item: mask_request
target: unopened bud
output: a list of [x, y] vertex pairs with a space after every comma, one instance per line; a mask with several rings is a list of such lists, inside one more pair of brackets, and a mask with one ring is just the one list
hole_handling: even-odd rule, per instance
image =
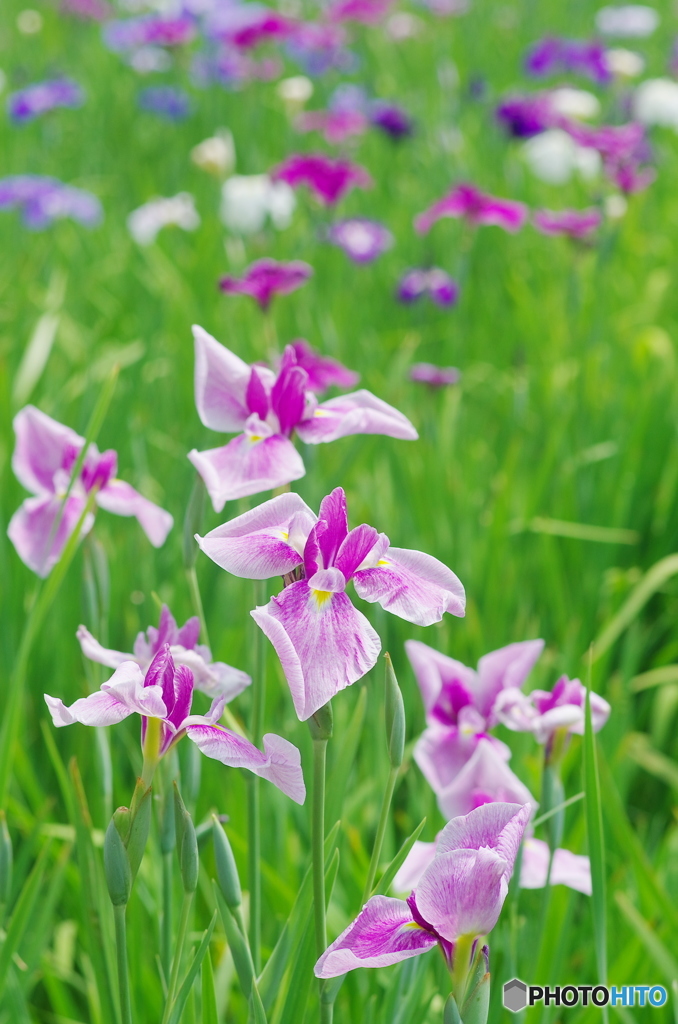
[[174, 807], [177, 850], [184, 891], [188, 893], [196, 892], [199, 869], [199, 859], [197, 839], [192, 819], [185, 807], [175, 781], [174, 786]]
[[125, 843], [131, 870], [132, 880], [136, 877], [146, 846], [150, 827], [151, 811], [151, 801], [152, 789], [148, 787], [141, 798], [135, 805], [135, 809], [131, 822], [127, 839]]
[[115, 814], [107, 829], [104, 842], [104, 869], [109, 896], [114, 907], [127, 904], [132, 886], [132, 875], [128, 855], [116, 824]]
[[241, 887], [237, 868], [230, 843], [225, 831], [214, 814], [212, 820], [215, 859], [218, 883], [226, 903], [230, 910], [235, 910], [241, 905], [242, 899]]
[[404, 752], [406, 724], [403, 700], [391, 660], [390, 656], [387, 652], [384, 656], [386, 664], [385, 681], [385, 714], [386, 732], [389, 756], [392, 767], [397, 768], [402, 764]]
[[331, 704], [329, 701], [308, 719], [310, 732], [313, 740], [327, 740], [331, 738], [333, 730], [333, 717]]

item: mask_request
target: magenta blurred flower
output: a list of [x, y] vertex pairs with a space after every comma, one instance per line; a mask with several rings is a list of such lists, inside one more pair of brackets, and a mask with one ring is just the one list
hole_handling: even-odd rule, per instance
[[189, 95], [182, 90], [171, 86], [155, 86], [143, 89], [139, 94], [138, 99], [139, 107], [144, 110], [157, 115], [171, 121], [178, 121], [187, 118], [192, 110]]
[[400, 107], [394, 103], [377, 100], [370, 105], [369, 116], [371, 124], [393, 139], [398, 140], [412, 135], [414, 128], [413, 122], [409, 115]]
[[343, 387], [353, 387], [360, 381], [360, 375], [344, 366], [338, 360], [319, 354], [305, 339], [300, 339], [291, 343], [297, 365], [307, 372], [308, 378], [307, 387], [318, 395], [332, 386]]
[[25, 226], [34, 230], [41, 230], [51, 225], [54, 220], [68, 218], [75, 220], [87, 227], [95, 227], [102, 220], [102, 207], [97, 197], [86, 191], [64, 184], [57, 179], [36, 175], [15, 175], [0, 179], [0, 210], [11, 209], [17, 206], [21, 209]]
[[407, 271], [400, 280], [397, 291], [397, 296], [400, 301], [408, 303], [413, 302], [427, 294], [434, 303], [443, 307], [448, 307], [453, 305], [457, 302], [459, 294], [459, 286], [449, 274], [440, 268], [431, 267], [429, 268], [414, 268]]
[[345, 159], [331, 159], [322, 154], [293, 154], [271, 172], [271, 177], [275, 180], [283, 180], [293, 187], [305, 186], [309, 188], [317, 199], [327, 205], [333, 205], [340, 201], [346, 193], [355, 187], [368, 188], [372, 186], [372, 180], [364, 168]]
[[[559, 678], [551, 692], [536, 689], [526, 696], [517, 686], [509, 686], [498, 695], [494, 705], [494, 713], [499, 721], [513, 731], [531, 731], [539, 743], [550, 743], [555, 733], [560, 730], [580, 735], [584, 734], [586, 689], [578, 679], [571, 680], [564, 675]], [[597, 732], [605, 725], [611, 710], [609, 703], [597, 694], [591, 692], [591, 716], [593, 729]]]
[[[145, 675], [135, 661], [126, 661], [119, 665], [111, 679], [103, 683], [99, 691], [77, 700], [68, 708], [60, 699], [44, 694], [55, 727], [61, 727], [78, 722], [90, 726], [107, 726], [116, 724], [135, 712], [142, 716], [142, 742], [145, 766], [151, 772], [159, 760], [187, 734], [205, 755], [233, 767], [245, 768], [271, 782], [298, 803], [304, 803], [305, 791], [299, 751], [288, 741], [274, 734], [263, 736], [264, 753], [243, 737], [216, 724], [221, 716], [225, 701], [223, 696], [215, 699], [207, 715], [190, 715], [194, 686], [193, 672], [183, 664], [176, 669], [169, 644], [164, 644], [153, 659]], [[149, 719], [161, 720], [160, 737], [148, 729]]]
[[415, 229], [420, 233], [425, 233], [442, 217], [464, 218], [473, 226], [496, 225], [514, 234], [523, 227], [528, 215], [527, 207], [522, 203], [495, 197], [481, 192], [470, 184], [460, 184], [424, 212], [415, 218]]
[[344, 489], [337, 488], [321, 502], [318, 518], [296, 493], [283, 494], [221, 526], [197, 541], [204, 552], [226, 571], [243, 578], [264, 579], [280, 574], [288, 585], [264, 607], [257, 608], [250, 613], [277, 650], [299, 718], [304, 721], [326, 704], [334, 695], [366, 674], [375, 665], [380, 649], [380, 639], [366, 618], [355, 609], [344, 590], [352, 579], [358, 596], [420, 626], [440, 621], [446, 612], [463, 617], [465, 605], [464, 589], [455, 574], [437, 559], [421, 552], [391, 547], [387, 536], [364, 524], [349, 532]]
[[391, 233], [384, 225], [377, 221], [364, 218], [351, 218], [335, 222], [328, 230], [327, 237], [331, 243], [343, 249], [346, 254], [356, 263], [371, 263], [393, 245], [394, 239]]
[[276, 58], [268, 58], [256, 60], [234, 46], [222, 45], [217, 48], [215, 52], [200, 52], [195, 55], [191, 68], [193, 80], [201, 87], [205, 87], [214, 81], [227, 89], [235, 89], [250, 81], [270, 81], [279, 77], [282, 72], [282, 63]]
[[21, 123], [30, 121], [40, 115], [58, 107], [73, 108], [80, 107], [84, 102], [84, 93], [80, 86], [72, 80], [65, 78], [60, 78], [34, 84], [24, 89], [10, 94], [7, 99], [7, 106], [8, 112], [13, 121]]
[[294, 431], [304, 443], [317, 444], [358, 433], [379, 434], [410, 440], [417, 439], [416, 430], [404, 415], [364, 389], [320, 404], [310, 387], [307, 371], [298, 364], [295, 350], [289, 345], [285, 350], [277, 376], [269, 368], [257, 364], [249, 366], [196, 325], [194, 332], [196, 353], [195, 400], [201, 422], [210, 429], [226, 433], [240, 432], [228, 445], [202, 452], [193, 450], [188, 456], [204, 480], [216, 511], [221, 511], [226, 501], [282, 486], [305, 475], [305, 465], [290, 438]]
[[128, 19], [111, 21], [103, 28], [103, 39], [106, 46], [114, 52], [127, 52], [147, 46], [176, 47], [189, 43], [196, 36], [196, 27], [193, 19], [184, 15], [172, 15], [152, 14]]
[[434, 858], [406, 901], [375, 895], [364, 906], [356, 920], [329, 946], [316, 963], [315, 972], [319, 978], [336, 977], [358, 967], [384, 967], [423, 953], [439, 944], [450, 969], [453, 964], [456, 943], [463, 938], [473, 941], [482, 939], [496, 924], [508, 891], [508, 884], [531, 810], [530, 804], [499, 803], [483, 807], [450, 821], [439, 835]]
[[247, 268], [240, 279], [228, 274], [219, 280], [219, 289], [226, 294], [241, 294], [248, 295], [254, 299], [262, 310], [267, 311], [274, 296], [288, 294], [300, 288], [313, 275], [313, 267], [302, 261], [283, 262], [267, 258], [255, 261]]
[[326, 15], [331, 22], [340, 22], [353, 21], [365, 24], [375, 24], [382, 20], [387, 14], [394, 0], [333, 0], [327, 10]]
[[[59, 559], [66, 543], [76, 527], [93, 492], [97, 506], [118, 515], [136, 517], [153, 546], [161, 547], [173, 523], [171, 515], [141, 495], [125, 481], [116, 478], [117, 454], [111, 450], [100, 453], [95, 445], [90, 445], [79, 475], [67, 497], [66, 493], [72, 470], [85, 443], [82, 437], [29, 404], [14, 417], [16, 443], [12, 459], [12, 468], [20, 483], [35, 496], [26, 499], [12, 517], [7, 532], [21, 560], [39, 576], [46, 577]], [[93, 527], [94, 515], [92, 511], [84, 520], [81, 530], [85, 535]]]
[[410, 367], [409, 376], [412, 381], [425, 384], [431, 387], [443, 387], [453, 385], [459, 382], [461, 375], [460, 370], [454, 367], [440, 367], [430, 363], [423, 362], [414, 364]]
[[602, 158], [604, 170], [609, 179], [623, 191], [628, 194], [643, 190], [655, 180], [656, 174], [654, 168], [641, 166], [651, 158], [651, 152], [648, 144], [644, 125], [638, 122], [630, 122], [619, 126], [605, 125], [595, 128], [572, 121], [562, 125], [578, 145], [596, 149]]
[[113, 10], [111, 6], [104, 0], [60, 0], [59, 10], [61, 14], [72, 15], [87, 20], [98, 21], [102, 22], [111, 17]]
[[213, 662], [209, 647], [199, 644], [200, 624], [198, 617], [190, 618], [180, 629], [166, 604], [162, 605], [158, 629], [150, 625], [146, 632], [139, 632], [135, 641], [133, 654], [104, 648], [82, 624], [76, 633], [84, 656], [93, 661], [116, 670], [123, 662], [135, 661], [145, 673], [154, 658], [167, 643], [169, 647], [176, 666], [185, 666], [193, 672], [196, 688], [213, 698], [222, 696], [228, 703], [252, 682], [247, 674], [222, 662]]
[[525, 62], [525, 67], [527, 72], [538, 77], [546, 77], [553, 74], [562, 73], [579, 74], [601, 84], [606, 84], [611, 80], [612, 76], [605, 58], [605, 46], [598, 41], [576, 40], [554, 37], [547, 37], [535, 44], [528, 52]]
[[249, 50], [264, 42], [284, 40], [294, 32], [296, 23], [276, 10], [255, 2], [218, 5], [210, 12], [205, 23], [205, 33], [207, 37], [236, 47], [241, 50]]
[[569, 209], [560, 211], [540, 210], [535, 211], [533, 215], [533, 222], [535, 226], [543, 235], [565, 235], [578, 240], [585, 239], [591, 236], [600, 226], [602, 219], [600, 212], [595, 208], [589, 208], [584, 210], [573, 210]]
[[321, 132], [328, 143], [333, 144], [340, 144], [350, 137], [363, 134], [367, 130], [369, 123], [365, 115], [359, 111], [334, 109], [303, 112], [294, 120], [294, 126], [297, 131], [304, 133], [315, 131]]

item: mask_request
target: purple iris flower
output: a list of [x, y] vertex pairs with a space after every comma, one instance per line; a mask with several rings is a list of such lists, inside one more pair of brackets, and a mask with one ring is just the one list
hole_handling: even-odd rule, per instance
[[641, 166], [651, 158], [651, 151], [646, 138], [645, 128], [641, 123], [633, 122], [617, 126], [605, 125], [596, 128], [570, 121], [562, 125], [578, 145], [589, 147], [597, 150], [602, 158], [604, 170], [609, 179], [623, 191], [628, 194], [642, 190], [647, 187], [655, 180], [656, 174], [654, 168]]
[[253, 59], [234, 46], [222, 45], [214, 52], [207, 53], [203, 52], [196, 54], [192, 62], [191, 71], [194, 82], [203, 88], [214, 81], [226, 88], [237, 88], [242, 84], [254, 80], [269, 81], [279, 77], [282, 73], [282, 64], [276, 59], [263, 59], [258, 61]]
[[602, 219], [600, 212], [595, 208], [589, 208], [585, 210], [563, 210], [559, 211], [537, 210], [533, 215], [533, 222], [535, 226], [543, 235], [566, 235], [574, 239], [581, 240], [590, 237], [600, 226]]
[[[557, 730], [583, 735], [585, 724], [585, 709], [586, 689], [578, 679], [571, 680], [566, 676], [561, 676], [551, 692], [534, 689], [528, 696], [515, 686], [507, 687], [497, 698], [494, 711], [499, 721], [514, 731], [531, 731], [539, 743], [550, 743]], [[599, 731], [607, 721], [611, 708], [605, 699], [591, 692], [591, 717], [594, 731]]]
[[306, 720], [324, 706], [334, 695], [366, 674], [376, 664], [381, 644], [378, 636], [364, 615], [355, 610], [345, 590], [352, 579], [358, 596], [420, 626], [440, 621], [446, 612], [463, 617], [466, 601], [463, 586], [450, 568], [426, 553], [391, 547], [387, 536], [364, 524], [349, 532], [344, 489], [337, 488], [321, 502], [318, 518], [296, 493], [283, 494], [196, 539], [203, 551], [226, 571], [243, 578], [264, 579], [280, 574], [287, 584], [280, 594], [250, 613], [276, 649], [282, 665], [299, 719]]
[[126, 52], [145, 46], [175, 47], [187, 44], [195, 37], [196, 29], [193, 19], [183, 15], [174, 16], [154, 14], [122, 20], [111, 21], [103, 28], [103, 38], [106, 46], [116, 52]]
[[252, 682], [247, 674], [222, 662], [213, 662], [209, 647], [199, 644], [200, 624], [198, 617], [191, 617], [180, 629], [166, 604], [162, 605], [158, 629], [150, 625], [146, 632], [138, 632], [132, 654], [104, 648], [82, 624], [76, 633], [84, 656], [97, 663], [116, 669], [124, 662], [135, 661], [145, 673], [155, 656], [168, 643], [176, 666], [185, 666], [193, 672], [196, 688], [213, 698], [223, 696], [228, 703]]
[[484, 655], [474, 670], [418, 641], [408, 640], [405, 647], [421, 692], [426, 712], [427, 728], [415, 745], [414, 758], [436, 795], [442, 812], [448, 817], [464, 813], [485, 802], [500, 800], [537, 803], [508, 766], [510, 749], [487, 732], [498, 723], [495, 707], [499, 695], [508, 687], [512, 692], [522, 685], [541, 653], [544, 645], [542, 640], [519, 642]]
[[523, 227], [528, 215], [527, 208], [523, 203], [491, 196], [468, 184], [460, 184], [422, 213], [415, 218], [415, 228], [419, 234], [427, 233], [435, 222], [444, 217], [464, 218], [472, 226], [496, 225], [511, 233], [515, 233]]
[[113, 11], [110, 5], [104, 0], [61, 0], [59, 7], [62, 14], [73, 15], [82, 19], [102, 22], [111, 17]]
[[414, 268], [407, 271], [400, 280], [397, 291], [397, 296], [400, 301], [408, 303], [413, 302], [425, 295], [438, 305], [444, 307], [452, 306], [457, 302], [459, 294], [459, 286], [447, 272], [437, 267], [428, 268]]
[[297, 363], [308, 375], [307, 387], [318, 395], [333, 386], [342, 387], [353, 387], [360, 381], [360, 375], [354, 371], [350, 370], [337, 360], [320, 354], [304, 339], [300, 339], [291, 343]]
[[364, 24], [375, 24], [384, 19], [394, 0], [333, 0], [326, 12], [328, 19], [332, 22], [340, 22], [353, 21]]
[[372, 124], [394, 140], [398, 140], [412, 135], [414, 128], [413, 122], [409, 115], [398, 105], [380, 100], [376, 100], [371, 104], [369, 116]]
[[[173, 523], [171, 515], [141, 495], [127, 483], [116, 478], [117, 454], [111, 450], [100, 453], [93, 443], [88, 450], [79, 475], [67, 498], [66, 493], [72, 470], [85, 443], [83, 438], [29, 404], [14, 417], [16, 444], [12, 459], [12, 468], [20, 483], [35, 496], [26, 499], [12, 517], [7, 533], [22, 561], [39, 576], [46, 577], [58, 560], [68, 539], [75, 529], [93, 490], [96, 505], [120, 516], [135, 516], [153, 546], [161, 547]], [[94, 522], [94, 514], [90, 513], [83, 523], [82, 534], [89, 532]]]
[[287, 346], [277, 376], [265, 366], [246, 364], [197, 325], [194, 330], [196, 356], [195, 400], [201, 422], [211, 430], [241, 433], [224, 446], [203, 452], [191, 451], [188, 457], [203, 478], [216, 512], [221, 511], [225, 502], [285, 485], [305, 475], [305, 465], [290, 438], [294, 431], [305, 444], [317, 444], [358, 433], [379, 434], [414, 441], [418, 435], [410, 421], [401, 413], [366, 390], [360, 390], [319, 404], [310, 386], [308, 372], [298, 363], [294, 347]]
[[335, 222], [329, 229], [327, 233], [328, 240], [333, 244], [343, 249], [346, 254], [356, 263], [367, 263], [372, 262], [392, 246], [394, 241], [393, 236], [384, 225], [377, 221], [364, 218], [351, 218]]
[[145, 88], [139, 93], [138, 100], [140, 108], [171, 121], [182, 120], [189, 116], [191, 108], [190, 98], [183, 90], [169, 86], [156, 86]]
[[334, 109], [302, 112], [295, 120], [294, 125], [297, 131], [304, 133], [315, 131], [321, 132], [328, 143], [333, 144], [340, 144], [350, 137], [363, 134], [367, 130], [369, 122], [362, 112], [351, 110]]
[[97, 197], [86, 191], [65, 184], [54, 178], [35, 175], [16, 175], [0, 179], [0, 210], [18, 207], [22, 210], [24, 224], [30, 229], [41, 230], [49, 226], [54, 220], [68, 218], [75, 220], [89, 228], [98, 224], [102, 218], [102, 207]]
[[313, 267], [302, 261], [281, 262], [273, 259], [264, 258], [256, 261], [247, 268], [240, 279], [228, 274], [219, 280], [219, 289], [226, 294], [242, 294], [251, 296], [264, 312], [268, 309], [274, 296], [288, 294], [300, 288], [313, 275]]
[[277, 11], [256, 2], [251, 3], [229, 4], [218, 6], [208, 15], [205, 25], [205, 32], [208, 37], [244, 50], [252, 49], [262, 42], [284, 40], [294, 32], [295, 23]]
[[499, 123], [513, 136], [519, 138], [529, 138], [544, 131], [553, 126], [555, 117], [552, 105], [547, 96], [543, 94], [515, 96], [504, 99], [496, 109], [495, 115]]
[[[233, 767], [245, 768], [271, 782], [298, 803], [304, 803], [305, 793], [299, 750], [287, 741], [274, 733], [263, 736], [264, 753], [243, 737], [216, 724], [221, 716], [225, 702], [224, 696], [215, 699], [207, 715], [191, 715], [194, 685], [193, 672], [184, 665], [176, 667], [168, 643], [154, 657], [145, 675], [135, 661], [124, 661], [97, 692], [77, 700], [68, 708], [61, 699], [44, 695], [55, 726], [60, 727], [78, 722], [91, 726], [106, 726], [115, 724], [136, 713], [142, 716], [142, 743], [145, 761], [153, 767], [186, 734], [205, 755]], [[159, 737], [149, 729], [149, 720], [160, 720]]]
[[430, 363], [422, 362], [411, 365], [409, 376], [411, 380], [418, 383], [422, 383], [434, 388], [450, 386], [458, 383], [461, 377], [461, 371], [454, 367], [440, 367]]
[[600, 84], [607, 84], [612, 78], [605, 56], [605, 46], [598, 41], [574, 40], [555, 37], [547, 37], [534, 45], [528, 52], [525, 62], [526, 71], [534, 76], [543, 77], [558, 73], [572, 73], [582, 75]]
[[342, 199], [344, 195], [354, 187], [367, 188], [372, 187], [372, 180], [364, 168], [345, 159], [331, 159], [322, 154], [293, 154], [271, 172], [272, 179], [285, 181], [294, 188], [301, 186], [307, 186], [319, 201], [326, 205], [334, 205]]
[[295, 60], [311, 75], [322, 75], [332, 68], [347, 72], [355, 69], [358, 59], [346, 46], [347, 34], [341, 25], [309, 22], [305, 22], [297, 25], [287, 42], [287, 49], [291, 57]]
[[496, 924], [506, 896], [515, 861], [531, 811], [530, 804], [496, 803], [479, 808], [448, 823], [439, 835], [434, 858], [407, 901], [376, 895], [367, 902], [356, 919], [329, 947], [316, 963], [315, 974], [321, 978], [336, 977], [358, 967], [384, 967], [423, 953], [439, 944], [450, 969], [453, 964], [456, 944], [460, 939], [481, 940]]
[[10, 94], [7, 99], [7, 111], [14, 122], [27, 122], [46, 112], [58, 107], [73, 108], [80, 107], [84, 102], [84, 93], [80, 86], [72, 80], [65, 78], [60, 78], [31, 85], [22, 90]]

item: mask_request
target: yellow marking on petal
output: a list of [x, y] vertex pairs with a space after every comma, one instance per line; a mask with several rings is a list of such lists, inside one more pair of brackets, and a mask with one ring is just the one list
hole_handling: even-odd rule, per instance
[[317, 407], [314, 411], [313, 416], [317, 418], [325, 418], [331, 416], [331, 413], [326, 410]]
[[263, 439], [263, 435], [254, 435], [250, 434], [248, 436], [251, 443], [255, 443], [262, 440]]
[[286, 541], [289, 537], [289, 533], [287, 531], [281, 530], [280, 532], [281, 538]]
[[425, 929], [421, 925], [414, 921], [407, 922], [401, 927], [404, 929], [416, 929], [424, 931]]
[[381, 558], [383, 559], [379, 559], [377, 563], [377, 567], [387, 566], [391, 564], [388, 560]]
[[332, 592], [313, 589], [311, 591], [312, 595], [316, 602], [319, 608], [320, 608], [330, 600], [332, 596]]

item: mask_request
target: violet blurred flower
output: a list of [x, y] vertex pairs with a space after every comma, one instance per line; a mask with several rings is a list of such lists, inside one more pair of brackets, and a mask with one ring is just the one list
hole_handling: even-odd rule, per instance
[[362, 112], [349, 110], [330, 110], [306, 111], [298, 115], [294, 122], [294, 126], [297, 131], [304, 133], [315, 131], [321, 132], [326, 141], [331, 144], [339, 144], [350, 137], [363, 134], [367, 130], [369, 122]]
[[[153, 659], [145, 675], [135, 661], [124, 661], [97, 692], [77, 700], [69, 707], [60, 699], [44, 694], [55, 727], [61, 727], [78, 722], [90, 726], [106, 726], [116, 724], [135, 712], [142, 716], [142, 745], [144, 753], [144, 767], [151, 774], [158, 761], [186, 735], [192, 740], [205, 755], [233, 767], [245, 768], [274, 784], [297, 803], [304, 803], [305, 791], [299, 751], [288, 741], [274, 734], [263, 736], [264, 753], [243, 737], [216, 724], [221, 716], [225, 701], [224, 696], [215, 698], [207, 715], [190, 715], [194, 686], [193, 672], [184, 665], [176, 667], [168, 644], [164, 644]], [[157, 719], [161, 722], [159, 735], [148, 728], [149, 719]]]
[[146, 632], [139, 632], [134, 643], [134, 653], [125, 653], [103, 647], [82, 624], [78, 627], [77, 635], [84, 657], [115, 670], [124, 662], [136, 662], [145, 673], [156, 656], [167, 643], [176, 666], [185, 666], [193, 672], [196, 688], [213, 698], [222, 697], [228, 703], [252, 683], [248, 674], [221, 662], [213, 662], [209, 648], [198, 643], [200, 632], [200, 623], [197, 617], [190, 618], [180, 629], [166, 604], [162, 605], [158, 629], [150, 625]]
[[[463, 617], [465, 606], [464, 588], [454, 573], [440, 561], [422, 552], [391, 547], [388, 537], [365, 523], [349, 532], [345, 494], [340, 486], [322, 500], [318, 518], [296, 493], [283, 494], [196, 539], [204, 553], [227, 571], [242, 578], [263, 579], [281, 575], [287, 584], [280, 594], [250, 613], [275, 648], [282, 665], [299, 719], [306, 720], [331, 700], [334, 695], [366, 674], [376, 663], [382, 644], [368, 620], [355, 609], [344, 590], [351, 579], [359, 597], [420, 626], [440, 621], [446, 612]], [[381, 433], [381, 423], [372, 423]]]
[[647, 141], [644, 125], [637, 122], [631, 122], [617, 126], [605, 125], [595, 128], [569, 121], [565, 129], [578, 145], [596, 150], [600, 155], [606, 175], [620, 190], [628, 194], [643, 190], [655, 180], [656, 173], [653, 167], [642, 166], [651, 158], [651, 151]]
[[111, 17], [113, 10], [111, 6], [104, 0], [60, 0], [59, 9], [61, 14], [73, 15], [82, 19], [102, 22]]
[[288, 294], [303, 286], [313, 273], [313, 268], [302, 260], [283, 262], [267, 258], [255, 261], [247, 268], [240, 279], [228, 274], [219, 280], [219, 289], [226, 294], [242, 294], [251, 296], [264, 312], [268, 309], [274, 296]]
[[544, 77], [558, 73], [570, 73], [582, 75], [600, 84], [606, 84], [611, 80], [612, 76], [605, 59], [605, 48], [602, 43], [595, 41], [565, 39], [557, 37], [546, 37], [530, 48], [526, 57], [525, 66], [527, 72], [538, 77]]
[[143, 89], [138, 95], [138, 102], [141, 109], [155, 114], [168, 120], [175, 121], [182, 120], [189, 116], [191, 109], [190, 97], [182, 90], [171, 86], [155, 86]]
[[327, 238], [333, 244], [343, 249], [346, 254], [356, 263], [371, 263], [393, 245], [394, 239], [392, 234], [384, 225], [377, 221], [364, 218], [350, 218], [336, 222], [328, 229]]
[[282, 486], [305, 475], [304, 465], [290, 438], [294, 431], [305, 444], [319, 444], [357, 433], [380, 434], [408, 440], [417, 439], [416, 430], [404, 415], [364, 389], [320, 404], [310, 387], [307, 371], [297, 363], [295, 351], [290, 345], [285, 350], [277, 376], [265, 366], [246, 364], [197, 325], [194, 330], [196, 355], [195, 400], [201, 422], [210, 429], [225, 433], [240, 432], [228, 445], [202, 452], [193, 450], [188, 456], [204, 480], [216, 512], [221, 511], [226, 501]]
[[84, 93], [80, 86], [72, 80], [65, 78], [59, 78], [31, 85], [19, 91], [10, 94], [7, 99], [7, 110], [13, 121], [21, 123], [30, 121], [42, 114], [58, 107], [73, 108], [79, 108], [84, 102]]
[[204, 88], [214, 82], [228, 89], [236, 89], [251, 81], [270, 81], [279, 77], [282, 72], [282, 63], [276, 58], [270, 58], [255, 60], [237, 47], [230, 45], [221, 45], [214, 51], [210, 50], [197, 53], [193, 59], [191, 67], [192, 78], [196, 85]]
[[400, 301], [410, 303], [426, 295], [439, 306], [446, 307], [452, 306], [457, 302], [459, 294], [459, 286], [449, 274], [440, 268], [431, 267], [429, 268], [414, 268], [406, 272], [400, 280], [397, 291], [397, 296]]
[[307, 387], [318, 395], [332, 386], [343, 387], [353, 387], [360, 381], [360, 375], [346, 367], [336, 359], [319, 354], [305, 339], [300, 339], [291, 343], [297, 365], [306, 371], [308, 378]]
[[24, 224], [30, 229], [41, 230], [49, 226], [54, 220], [70, 218], [88, 227], [95, 227], [102, 220], [102, 207], [97, 197], [86, 191], [64, 184], [57, 179], [36, 175], [16, 175], [0, 179], [0, 210], [18, 207], [22, 210]]
[[387, 15], [394, 0], [332, 0], [325, 14], [330, 22], [343, 22], [352, 21], [368, 25], [378, 23]]
[[570, 209], [558, 211], [542, 210], [535, 211], [533, 215], [533, 224], [543, 235], [566, 235], [574, 239], [581, 240], [590, 237], [598, 228], [603, 220], [600, 211], [594, 207], [583, 210], [574, 210]]
[[412, 135], [414, 128], [413, 122], [409, 115], [398, 105], [384, 101], [376, 100], [370, 105], [369, 117], [371, 124], [393, 139], [398, 140]]
[[189, 43], [196, 36], [196, 27], [193, 19], [184, 15], [151, 14], [129, 19], [111, 21], [103, 28], [103, 39], [106, 46], [114, 52], [125, 52], [135, 50], [145, 46], [176, 47]]
[[[12, 468], [20, 483], [35, 496], [25, 499], [10, 521], [7, 533], [22, 561], [39, 576], [46, 577], [59, 559], [66, 543], [76, 527], [93, 492], [97, 506], [118, 515], [135, 516], [154, 547], [162, 546], [173, 523], [172, 515], [141, 495], [125, 481], [116, 478], [117, 454], [111, 450], [100, 453], [94, 444], [90, 445], [79, 475], [67, 498], [66, 493], [72, 470], [85, 443], [85, 439], [29, 404], [14, 417], [16, 443], [12, 459]], [[94, 524], [94, 513], [90, 512], [82, 523], [81, 534], [87, 534]]]
[[540, 93], [535, 95], [518, 95], [505, 98], [496, 109], [495, 115], [499, 123], [513, 136], [517, 138], [529, 138], [542, 132], [554, 125], [554, 110], [547, 94]]
[[[586, 689], [578, 679], [571, 680], [566, 676], [561, 676], [551, 692], [534, 689], [528, 696], [515, 686], [509, 686], [498, 695], [494, 705], [494, 713], [499, 721], [513, 731], [531, 731], [539, 743], [550, 743], [554, 735], [558, 731], [583, 735], [585, 722], [585, 705]], [[597, 694], [591, 692], [591, 716], [593, 729], [597, 732], [605, 725], [611, 710], [609, 703]]]
[[346, 46], [346, 33], [340, 24], [305, 22], [297, 25], [287, 41], [286, 48], [290, 56], [302, 66], [308, 75], [321, 75], [332, 69], [348, 72], [355, 70], [357, 58]]
[[242, 50], [249, 50], [263, 42], [284, 40], [294, 32], [295, 23], [279, 12], [256, 2], [219, 5], [207, 16], [205, 23], [205, 33], [208, 37], [236, 47]]
[[438, 944], [451, 970], [459, 939], [481, 940], [496, 924], [508, 891], [508, 884], [531, 810], [530, 804], [498, 803], [479, 808], [448, 823], [439, 835], [434, 858], [406, 901], [378, 895], [369, 899], [358, 916], [320, 957], [315, 967], [315, 975], [321, 978], [336, 977], [358, 967], [384, 967], [423, 953]]
[[528, 215], [527, 207], [523, 203], [491, 196], [483, 193], [470, 184], [460, 184], [422, 213], [416, 217], [414, 222], [416, 231], [421, 234], [428, 232], [434, 223], [443, 217], [465, 218], [472, 226], [495, 225], [513, 233], [518, 231], [523, 227]]
[[454, 367], [440, 367], [430, 363], [423, 362], [414, 364], [410, 367], [409, 376], [412, 381], [425, 384], [431, 387], [443, 387], [453, 385], [459, 382], [461, 375], [460, 370]]
[[325, 205], [333, 205], [340, 201], [346, 193], [355, 187], [368, 188], [372, 186], [372, 180], [366, 170], [361, 166], [344, 159], [331, 159], [322, 154], [293, 154], [271, 171], [270, 175], [273, 180], [285, 181], [294, 188], [301, 186], [307, 186], [316, 198]]

